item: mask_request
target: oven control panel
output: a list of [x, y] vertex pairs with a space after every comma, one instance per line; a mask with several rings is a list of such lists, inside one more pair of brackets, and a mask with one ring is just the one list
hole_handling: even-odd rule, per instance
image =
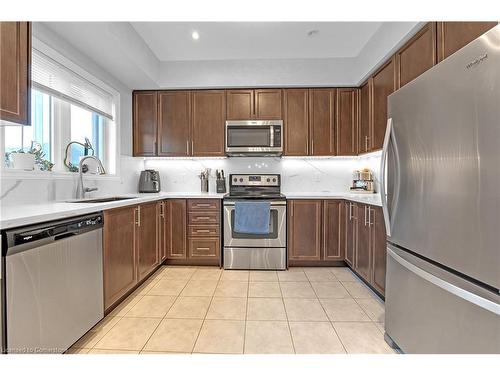
[[275, 186], [280, 187], [280, 174], [264, 174], [260, 175], [240, 174], [231, 174], [230, 177], [230, 182], [231, 186]]

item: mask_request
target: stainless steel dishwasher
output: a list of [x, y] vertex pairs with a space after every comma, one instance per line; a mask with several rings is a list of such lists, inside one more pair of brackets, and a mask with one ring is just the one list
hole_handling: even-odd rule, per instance
[[4, 280], [4, 346], [7, 353], [61, 353], [65, 351], [103, 317], [103, 274], [102, 235], [103, 217], [101, 213], [87, 215], [9, 230], [3, 232], [4, 242], [3, 262], [5, 267]]

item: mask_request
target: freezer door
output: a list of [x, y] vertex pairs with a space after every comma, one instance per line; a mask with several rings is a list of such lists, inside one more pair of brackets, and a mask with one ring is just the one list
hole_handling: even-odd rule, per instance
[[386, 334], [406, 353], [425, 353], [429, 354], [446, 353], [500, 353], [500, 296], [496, 293], [490, 292], [477, 286], [394, 247], [388, 246], [385, 325]]
[[389, 116], [392, 123], [392, 133], [387, 152], [387, 200], [390, 234], [389, 241], [449, 267], [495, 288], [500, 289], [500, 188], [500, 26], [498, 26], [408, 84], [389, 97]]

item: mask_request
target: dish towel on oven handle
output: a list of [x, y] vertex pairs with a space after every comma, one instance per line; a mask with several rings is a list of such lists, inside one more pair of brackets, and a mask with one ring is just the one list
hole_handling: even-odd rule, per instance
[[238, 233], [253, 234], [270, 234], [270, 202], [235, 202], [235, 208], [234, 231]]

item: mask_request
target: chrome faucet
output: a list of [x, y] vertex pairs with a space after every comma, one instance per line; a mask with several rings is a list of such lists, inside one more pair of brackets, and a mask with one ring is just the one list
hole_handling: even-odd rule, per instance
[[82, 157], [79, 163], [79, 183], [77, 187], [76, 198], [78, 199], [82, 199], [85, 197], [85, 193], [95, 191], [99, 188], [85, 188], [83, 184], [83, 173], [86, 173], [88, 170], [88, 165], [83, 162], [88, 159], [92, 159], [96, 161], [98, 165], [97, 171], [101, 175], [106, 173], [104, 168], [100, 159], [95, 156], [91, 155], [86, 156]]

